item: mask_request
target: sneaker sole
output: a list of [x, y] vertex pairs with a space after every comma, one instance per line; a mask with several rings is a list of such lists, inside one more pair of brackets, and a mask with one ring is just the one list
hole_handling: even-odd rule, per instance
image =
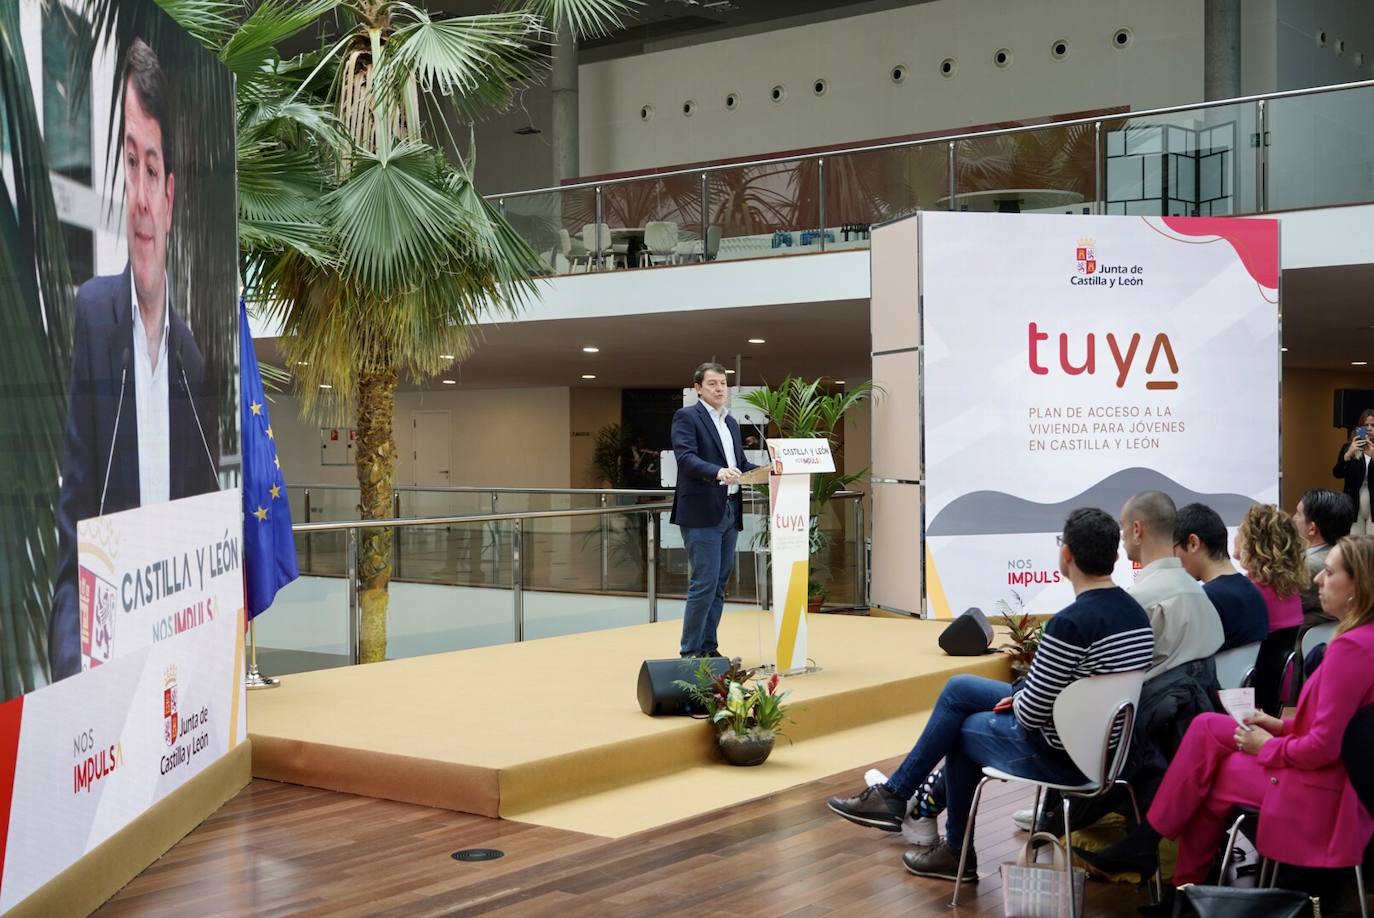
[[[913, 875], [925, 878], [934, 878], [954, 882], [957, 878], [953, 871], [918, 870], [903, 861], [903, 865], [907, 872]], [[967, 883], [978, 883], [980, 879], [976, 872], [965, 876], [962, 882]]]
[[873, 818], [854, 815], [837, 808], [827, 801], [827, 807], [833, 812], [851, 822], [866, 827], [875, 828], [889, 832], [899, 832], [901, 828], [900, 822], [886, 822]]

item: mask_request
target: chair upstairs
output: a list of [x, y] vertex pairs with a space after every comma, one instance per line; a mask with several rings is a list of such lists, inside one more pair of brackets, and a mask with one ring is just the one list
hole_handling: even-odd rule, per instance
[[675, 250], [679, 241], [678, 223], [669, 221], [649, 221], [645, 226], [644, 249], [641, 253], [641, 264], [659, 262], [666, 264], [675, 260]]

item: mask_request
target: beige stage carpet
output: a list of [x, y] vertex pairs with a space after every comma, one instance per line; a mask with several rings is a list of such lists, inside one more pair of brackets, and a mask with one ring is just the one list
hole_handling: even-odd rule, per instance
[[[609, 837], [623, 836], [903, 753], [910, 747], [947, 678], [962, 671], [1004, 679], [1010, 674], [1005, 655], [953, 659], [941, 653], [935, 641], [947, 623], [828, 614], [809, 616], [809, 652], [823, 671], [785, 679], [794, 720], [765, 765], [738, 769], [719, 762], [710, 725], [687, 718], [649, 718], [639, 711], [634, 689], [641, 660], [673, 656], [681, 624], [665, 622], [283, 677], [281, 688], [248, 694], [254, 776], [518, 820]], [[772, 639], [771, 615], [754, 611], [727, 613], [720, 626], [721, 647], [751, 663], [761, 660], [760, 647]]]

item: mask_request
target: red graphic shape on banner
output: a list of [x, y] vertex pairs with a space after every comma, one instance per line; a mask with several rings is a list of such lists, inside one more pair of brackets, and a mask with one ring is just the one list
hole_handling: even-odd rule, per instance
[[1279, 265], [1278, 234], [1272, 221], [1225, 218], [1196, 218], [1162, 217], [1163, 222], [1177, 233], [1187, 236], [1218, 236], [1230, 243], [1237, 253], [1249, 274], [1263, 287], [1277, 290]]
[[23, 695], [0, 705], [0, 888], [5, 881], [3, 874], [17, 762], [17, 753], [22, 715]]

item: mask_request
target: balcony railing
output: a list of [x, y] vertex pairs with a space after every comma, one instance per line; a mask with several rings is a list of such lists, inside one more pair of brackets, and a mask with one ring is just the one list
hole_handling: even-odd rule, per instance
[[771, 159], [489, 196], [555, 274], [866, 249], [869, 226], [926, 210], [1198, 216], [1236, 215], [1374, 202], [1374, 80], [1111, 116], [862, 147], [816, 155]]

